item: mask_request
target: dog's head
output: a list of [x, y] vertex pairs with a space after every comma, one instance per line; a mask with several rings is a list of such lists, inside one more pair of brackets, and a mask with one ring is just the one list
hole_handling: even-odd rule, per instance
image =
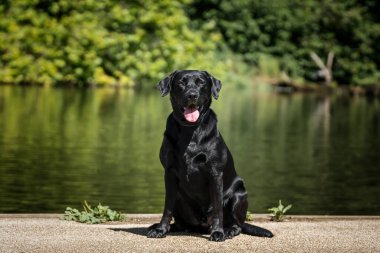
[[211, 102], [211, 95], [217, 100], [221, 86], [221, 82], [205, 71], [191, 70], [182, 70], [180, 71], [175, 71], [161, 81], [157, 84], [162, 96], [170, 94], [174, 115], [184, 125], [195, 125], [201, 121], [204, 115], [209, 109]]

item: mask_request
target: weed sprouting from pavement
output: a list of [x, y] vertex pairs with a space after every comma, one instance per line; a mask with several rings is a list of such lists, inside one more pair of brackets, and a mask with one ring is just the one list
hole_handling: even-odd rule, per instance
[[120, 213], [109, 208], [109, 206], [104, 206], [99, 203], [96, 207], [92, 208], [87, 202], [88, 201], [84, 200], [83, 205], [84, 210], [80, 212], [80, 211], [74, 208], [67, 207], [63, 218], [64, 220], [75, 221], [84, 223], [93, 224], [101, 223], [109, 221], [121, 221], [126, 220], [126, 215]]
[[285, 213], [290, 209], [292, 208], [292, 205], [289, 205], [285, 207], [282, 204], [280, 199], [279, 202], [279, 206], [270, 208], [267, 210], [272, 212], [270, 216], [272, 221], [278, 221], [276, 222], [284, 221], [285, 217]]

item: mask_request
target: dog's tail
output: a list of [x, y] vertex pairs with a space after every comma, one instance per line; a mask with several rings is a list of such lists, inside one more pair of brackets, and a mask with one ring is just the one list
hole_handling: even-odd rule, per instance
[[253, 225], [246, 223], [244, 223], [242, 227], [242, 233], [255, 236], [262, 237], [266, 237], [270, 238], [274, 236], [273, 235], [269, 230]]

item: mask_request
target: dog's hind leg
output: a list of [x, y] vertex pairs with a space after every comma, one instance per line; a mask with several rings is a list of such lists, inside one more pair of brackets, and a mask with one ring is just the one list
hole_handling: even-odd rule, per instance
[[240, 192], [236, 192], [230, 200], [228, 204], [225, 208], [225, 228], [224, 226], [225, 238], [230, 239], [238, 235], [242, 232], [242, 227], [244, 223], [248, 206], [247, 197], [247, 193], [244, 191]]
[[242, 233], [255, 236], [264, 237], [273, 237], [273, 234], [268, 230], [251, 224], [245, 223], [246, 214], [248, 207], [247, 194], [245, 190], [241, 189], [239, 191], [235, 192], [225, 207], [224, 211], [225, 213], [225, 218], [224, 229], [226, 238], [229, 239]]
[[235, 224], [228, 228], [229, 232], [227, 235], [228, 238], [232, 238], [232, 237], [237, 235], [241, 232], [245, 234], [262, 237], [273, 237], [273, 234], [268, 230], [251, 224], [245, 223], [247, 208], [248, 208], [247, 193], [245, 192], [238, 192], [234, 194], [234, 201], [232, 204], [232, 212], [234, 219]]

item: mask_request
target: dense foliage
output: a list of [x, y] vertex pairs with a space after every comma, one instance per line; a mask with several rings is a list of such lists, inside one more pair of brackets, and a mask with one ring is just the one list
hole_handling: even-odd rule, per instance
[[364, 1], [356, 0], [337, 1], [333, 0], [306, 0], [302, 1], [294, 0], [239, 0], [235, 1], [221, 0], [195, 0], [188, 12], [192, 18], [198, 20], [200, 24], [205, 21], [214, 21], [227, 44], [233, 51], [243, 54], [246, 61], [253, 63], [268, 70], [269, 74], [276, 74], [275, 72], [284, 71], [291, 77], [297, 77], [311, 78], [317, 67], [310, 57], [310, 52], [316, 52], [322, 59], [326, 59], [330, 51], [335, 53], [336, 59], [333, 70], [334, 76], [339, 83], [348, 84], [380, 84], [380, 18], [379, 14], [380, 4], [377, 0]]
[[[274, 77], [287, 76], [294, 80], [314, 80], [318, 66], [311, 60], [310, 53], [315, 51], [325, 62], [329, 52], [336, 54], [333, 69], [334, 79], [341, 84], [380, 84], [380, 29], [379, 2], [375, 0], [349, 0], [345, 1], [323, 0], [235, 0], [164, 0], [160, 1], [146, 0], [125, 1], [121, 0], [77, 0], [2, 0], [0, 6], [0, 82], [53, 84], [62, 83], [134, 86], [149, 86], [175, 69], [206, 69], [222, 80], [247, 76], [249, 66], [254, 66], [258, 74]], [[244, 65], [239, 57], [245, 60]]]
[[62, 83], [73, 83], [81, 85], [92, 84], [114, 84], [131, 86], [143, 83], [147, 80], [158, 80], [175, 68], [179, 69], [192, 67], [202, 69], [208, 69], [211, 73], [220, 74], [227, 69], [227, 64], [221, 61], [217, 64], [215, 53], [216, 43], [221, 37], [217, 34], [209, 33], [207, 27], [196, 31], [189, 29], [189, 20], [182, 9], [183, 2], [167, 0], [160, 1], [148, 0], [125, 1], [115, 0], [80, 0], [76, 1], [66, 0], [8, 0], [0, 2], [0, 81], [12, 83], [39, 83], [43, 84]]

